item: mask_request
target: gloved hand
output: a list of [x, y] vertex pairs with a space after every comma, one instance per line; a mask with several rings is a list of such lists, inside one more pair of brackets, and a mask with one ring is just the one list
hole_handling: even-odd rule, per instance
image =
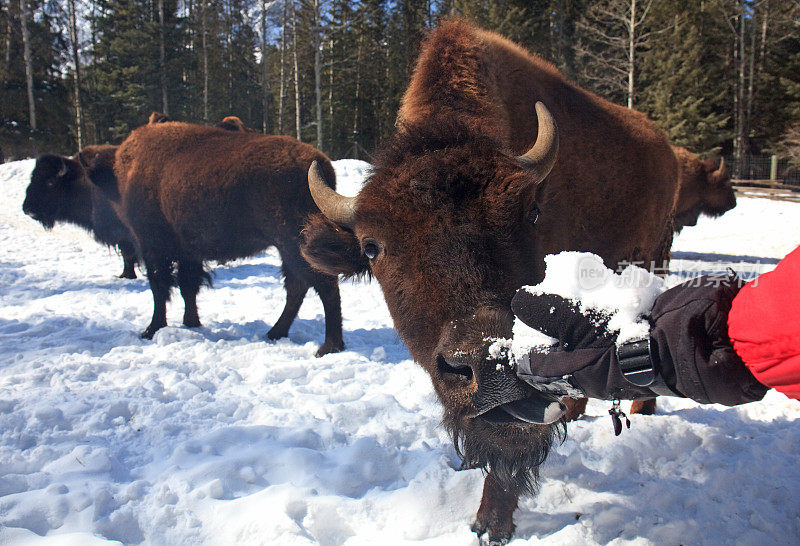
[[672, 288], [658, 297], [649, 318], [651, 326], [649, 338], [616, 346], [616, 335], [608, 330], [609, 315], [594, 311], [583, 313], [576, 303], [554, 295], [532, 295], [524, 289], [519, 290], [512, 301], [512, 310], [525, 324], [559, 340], [558, 347], [543, 350], [535, 348], [517, 361], [517, 376], [538, 390], [564, 396], [585, 396], [604, 399], [628, 399], [651, 398], [659, 394], [688, 397], [702, 403], [740, 404], [761, 399], [768, 389], [756, 381], [732, 348], [727, 335], [727, 317], [732, 301], [740, 287], [739, 278], [732, 276], [720, 282], [720, 278], [704, 277]]

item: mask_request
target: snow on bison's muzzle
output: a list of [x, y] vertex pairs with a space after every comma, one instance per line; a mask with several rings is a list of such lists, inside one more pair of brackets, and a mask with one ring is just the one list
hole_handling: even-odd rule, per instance
[[[498, 328], [485, 328], [487, 316], [505, 315], [505, 313], [479, 311], [467, 322], [453, 322], [446, 326], [437, 351], [436, 364], [440, 376], [457, 382], [466, 390], [471, 392], [472, 407], [467, 416], [482, 419], [496, 425], [508, 425], [525, 426], [555, 423], [567, 410], [554, 396], [536, 391], [517, 378], [515, 365], [506, 338], [484, 333]], [[484, 324], [477, 328], [476, 322]]]

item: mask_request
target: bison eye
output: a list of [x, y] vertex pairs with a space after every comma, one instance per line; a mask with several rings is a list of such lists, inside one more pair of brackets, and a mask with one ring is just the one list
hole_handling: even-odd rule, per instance
[[526, 221], [532, 225], [535, 225], [540, 215], [541, 211], [537, 204], [534, 204], [532, 208], [526, 217]]
[[370, 260], [375, 259], [379, 255], [381, 251], [381, 247], [377, 242], [373, 241], [364, 242], [362, 250], [364, 255]]

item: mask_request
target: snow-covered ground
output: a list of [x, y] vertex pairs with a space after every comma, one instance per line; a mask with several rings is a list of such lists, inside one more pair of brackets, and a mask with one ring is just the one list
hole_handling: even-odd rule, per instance
[[[482, 476], [479, 471], [457, 472], [458, 459], [439, 423], [440, 412], [427, 375], [413, 362], [395, 332], [377, 283], [347, 282], [342, 287], [346, 352], [317, 359], [312, 355], [323, 337], [324, 321], [320, 300], [309, 294], [287, 339], [272, 343], [262, 339], [285, 303], [275, 252], [217, 267], [214, 289], [201, 291], [199, 305], [203, 328], [181, 328], [182, 303], [177, 294], [168, 314], [171, 325], [146, 342], [137, 335], [149, 319], [152, 303], [146, 280], [117, 280], [122, 260], [75, 227], [57, 226], [50, 234], [20, 211], [32, 160], [0, 165], [0, 479], [0, 544], [184, 544], [355, 545], [424, 543], [430, 545], [477, 544], [469, 528], [480, 500]], [[615, 439], [605, 403], [591, 402], [587, 418], [569, 427], [568, 439], [554, 450], [543, 467], [541, 494], [521, 502], [514, 544], [797, 544], [800, 539], [799, 403], [771, 392], [763, 402], [733, 409], [662, 398], [657, 416], [633, 416], [631, 429]], [[675, 266], [685, 270], [669, 280], [674, 283], [695, 271], [724, 271], [719, 261], [753, 264], [766, 271], [800, 242], [800, 204], [741, 198], [739, 206], [718, 220], [703, 219], [677, 237]], [[337, 161], [340, 191], [355, 194], [366, 164]]]

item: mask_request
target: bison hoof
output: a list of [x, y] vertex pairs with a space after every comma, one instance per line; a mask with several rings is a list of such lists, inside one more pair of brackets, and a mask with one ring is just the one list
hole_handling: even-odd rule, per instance
[[160, 326], [154, 326], [151, 324], [140, 334], [141, 338], [146, 339], [152, 339], [157, 331], [164, 325]]
[[275, 340], [283, 338], [288, 336], [288, 330], [281, 329], [277, 329], [273, 327], [274, 328], [270, 329], [266, 335], [267, 339], [271, 340]]
[[320, 357], [331, 353], [335, 353], [343, 351], [345, 347], [343, 342], [335, 343], [325, 342], [317, 351], [315, 354], [316, 357]]
[[194, 328], [202, 326], [201, 322], [200, 322], [199, 318], [195, 317], [193, 318], [184, 318], [183, 322], [184, 326], [188, 327], [189, 328]]
[[133, 271], [130, 272], [124, 271], [118, 276], [118, 278], [123, 279], [136, 279], [137, 277], [136, 273]]
[[503, 531], [505, 532], [498, 532], [490, 527], [491, 526], [478, 519], [471, 525], [471, 530], [478, 535], [481, 546], [504, 546], [509, 542], [512, 536], [513, 532]]

